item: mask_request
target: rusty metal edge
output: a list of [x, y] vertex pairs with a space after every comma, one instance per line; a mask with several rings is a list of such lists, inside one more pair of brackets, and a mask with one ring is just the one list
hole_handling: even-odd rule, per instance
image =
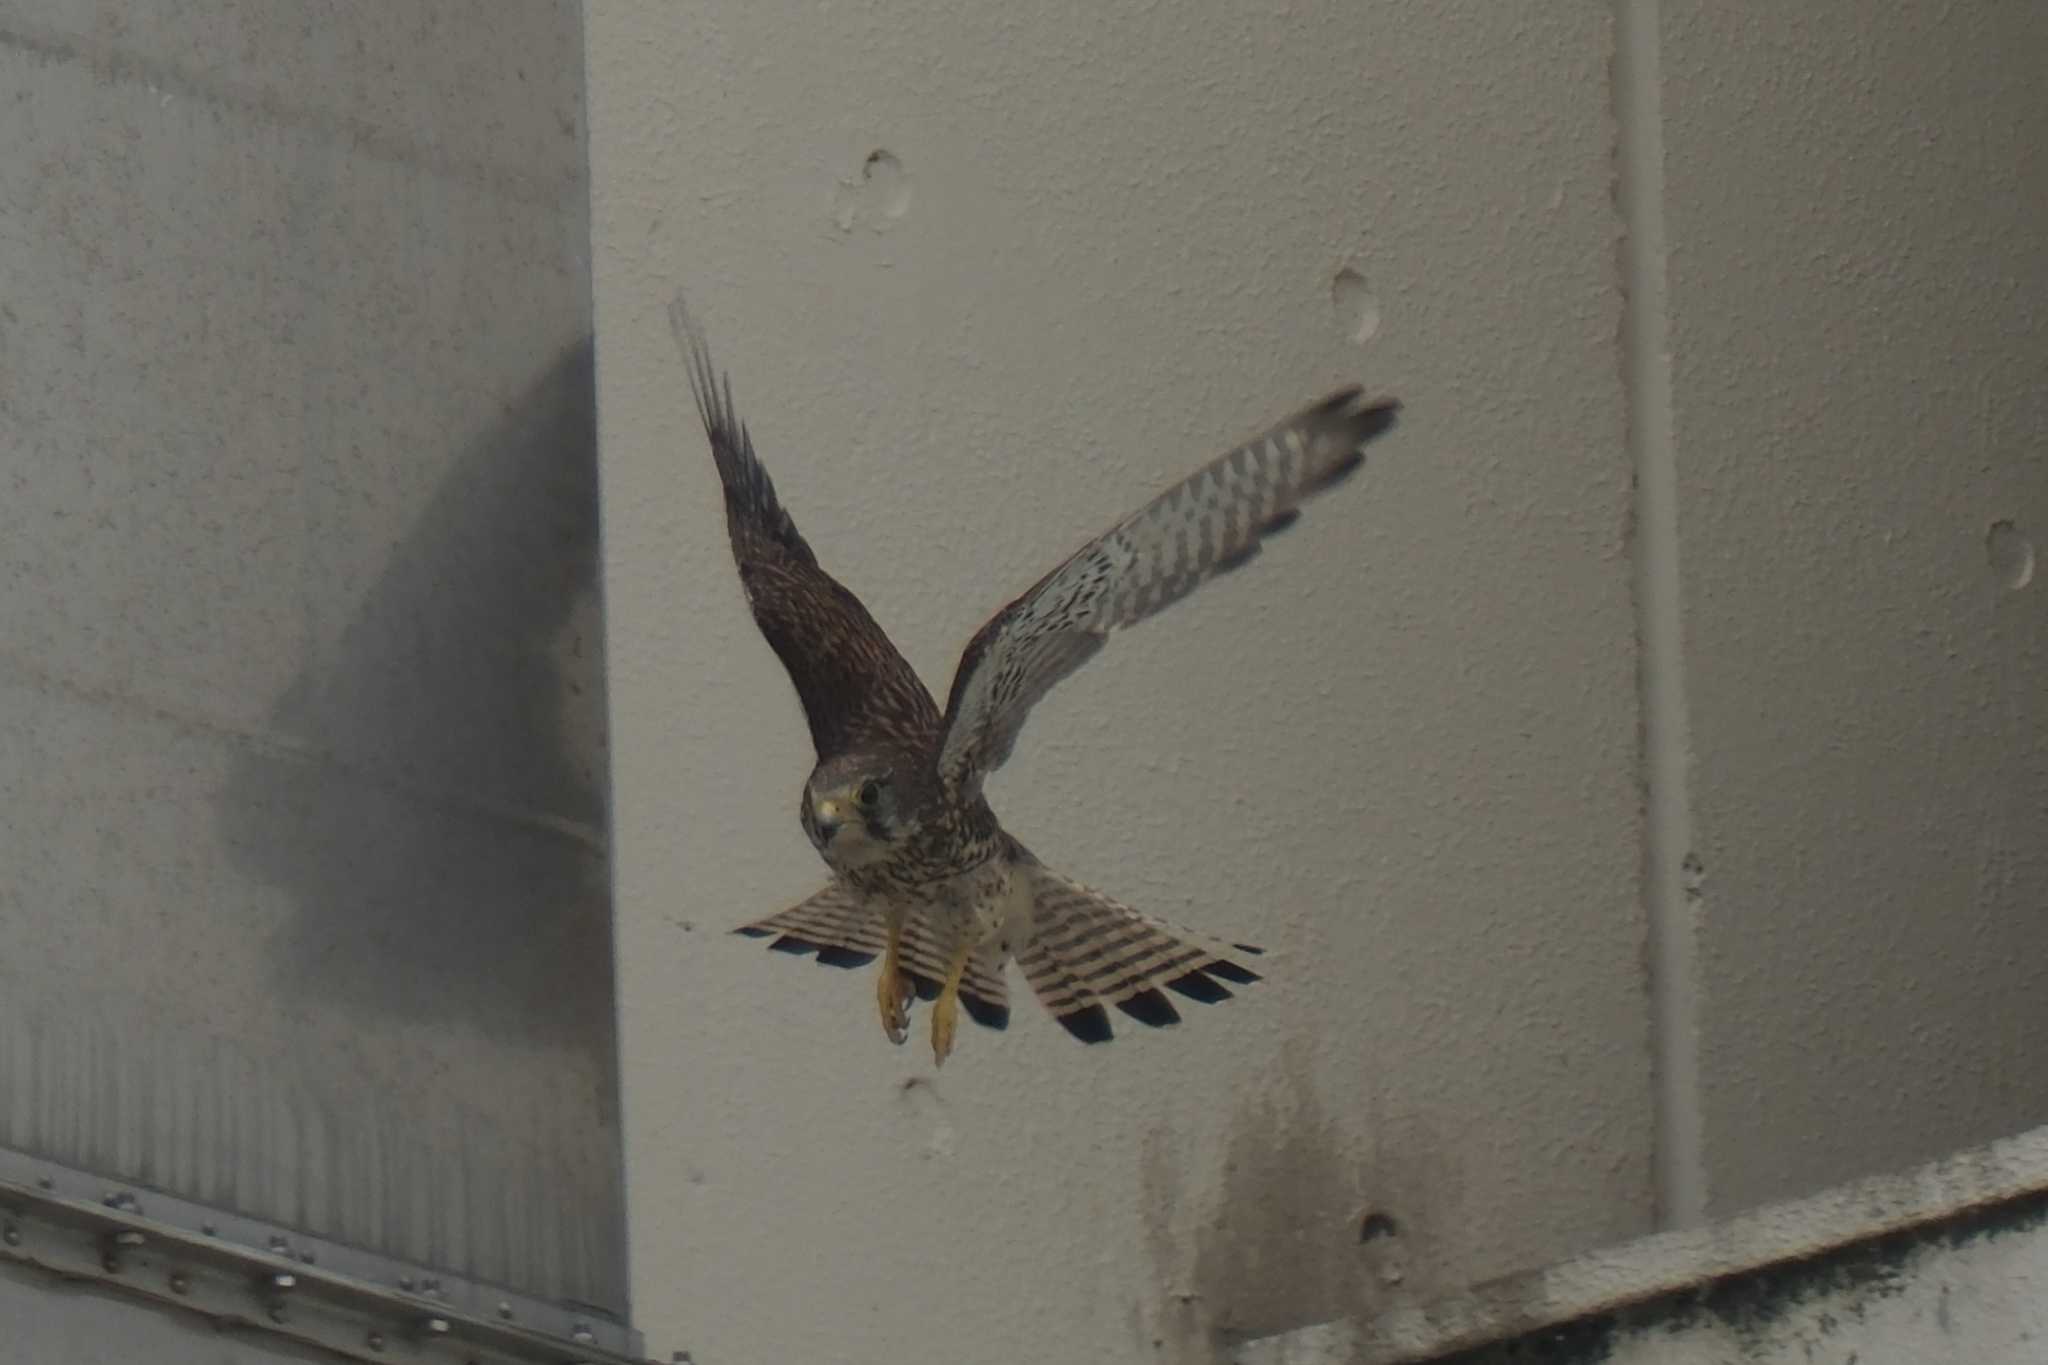
[[1715, 1283], [1829, 1255], [1862, 1244], [1968, 1219], [1996, 1206], [2048, 1199], [2048, 1126], [1925, 1164], [1908, 1172], [1854, 1181], [1803, 1199], [1768, 1206], [1707, 1226], [1652, 1235], [1535, 1270], [1515, 1274], [1426, 1302], [1398, 1306], [1368, 1317], [1340, 1319], [1238, 1344], [1236, 1365], [1414, 1365], [1473, 1348], [1554, 1330]]

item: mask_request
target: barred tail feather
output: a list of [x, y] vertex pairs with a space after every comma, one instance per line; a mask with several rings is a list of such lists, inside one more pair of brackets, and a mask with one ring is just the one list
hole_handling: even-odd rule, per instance
[[[798, 955], [814, 952], [820, 964], [849, 968], [866, 965], [886, 951], [886, 927], [880, 910], [837, 880], [793, 907], [738, 927], [734, 932], [747, 937], [771, 938], [770, 949]], [[950, 955], [947, 939], [933, 931], [922, 914], [912, 913], [906, 922], [900, 946], [903, 968], [918, 997], [928, 1001], [938, 996]], [[961, 1006], [974, 1021], [992, 1029], [1005, 1029], [1010, 1014], [1001, 960], [991, 949], [982, 949], [970, 962], [961, 986]]]
[[1085, 1042], [1107, 1042], [1113, 1035], [1107, 1007], [1113, 1007], [1141, 1023], [1158, 1028], [1178, 1022], [1180, 1015], [1166, 990], [1200, 1003], [1229, 999], [1233, 992], [1223, 983], [1248, 984], [1261, 978], [1233, 958], [1263, 951], [1250, 945], [1216, 943], [1115, 901], [1041, 866], [1034, 866], [1032, 932], [1016, 953], [1018, 964], [1043, 1005], [1071, 1034]]
[[883, 951], [885, 944], [882, 920], [856, 895], [835, 881], [789, 909], [737, 927], [734, 932], [749, 937], [774, 939], [768, 946], [773, 950], [795, 954], [816, 953], [821, 964], [850, 968], [866, 965]]

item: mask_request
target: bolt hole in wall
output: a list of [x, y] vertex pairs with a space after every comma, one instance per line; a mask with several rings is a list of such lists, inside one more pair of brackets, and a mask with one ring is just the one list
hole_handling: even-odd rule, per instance
[[1348, 266], [1339, 270], [1333, 278], [1330, 291], [1333, 309], [1340, 331], [1352, 343], [1363, 346], [1377, 335], [1381, 322], [1379, 303], [1361, 273], [1354, 268]]
[[912, 203], [912, 182], [900, 158], [888, 149], [876, 148], [865, 155], [856, 171], [839, 179], [834, 191], [833, 222], [842, 234], [861, 226], [876, 232], [885, 231], [907, 215]]
[[1399, 1230], [1396, 1220], [1389, 1214], [1375, 1210], [1366, 1213], [1360, 1221], [1359, 1240], [1363, 1245], [1397, 1236]]
[[2011, 520], [1997, 520], [1990, 526], [1986, 539], [1986, 551], [1989, 564], [1998, 582], [2006, 589], [2016, 591], [2026, 587], [2032, 582], [2035, 571], [2035, 551], [2031, 540]]

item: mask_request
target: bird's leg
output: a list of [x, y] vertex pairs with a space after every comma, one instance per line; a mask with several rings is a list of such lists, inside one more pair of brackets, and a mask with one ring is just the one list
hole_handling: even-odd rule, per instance
[[885, 911], [887, 937], [884, 959], [877, 978], [877, 1000], [884, 1033], [893, 1044], [901, 1045], [907, 1037], [909, 991], [901, 970], [900, 948], [904, 924], [904, 911], [899, 908]]
[[956, 1034], [959, 1009], [959, 993], [966, 969], [977, 944], [973, 934], [963, 934], [952, 955], [947, 974], [934, 1007], [932, 1018], [932, 1042], [935, 1066], [941, 1065], [952, 1050]]

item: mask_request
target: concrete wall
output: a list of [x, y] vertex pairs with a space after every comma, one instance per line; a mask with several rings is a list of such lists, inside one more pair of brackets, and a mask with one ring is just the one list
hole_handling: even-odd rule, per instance
[[[220, 1], [177, 9], [0, 0], [0, 564], [0, 1143], [553, 1296], [624, 1307], [604, 864], [617, 858], [620, 1029], [639, 1324], [702, 1359], [1212, 1359], [1217, 1337], [1426, 1303], [1457, 1286], [1967, 1144], [2039, 1121], [2048, 797], [2039, 542], [2048, 521], [2040, 328], [2046, 20], [2031, 7], [1619, 5], [690, 6], [492, 3], [374, 12]], [[1076, 541], [1229, 440], [1348, 377], [1405, 398], [1404, 430], [1258, 565], [1121, 641], [1044, 705], [994, 798], [1048, 860], [1145, 908], [1273, 947], [1272, 981], [1173, 1030], [1083, 1051], [1025, 1004], [1007, 1035], [971, 1031], [944, 1075], [878, 1041], [865, 979], [763, 954], [719, 931], [808, 892], [822, 875], [791, 814], [809, 756], [793, 698], [739, 603], [705, 456], [660, 310], [687, 285], [802, 526], [938, 688], [971, 628]], [[597, 280], [617, 847], [606, 846], [585, 253]], [[8, 1281], [0, 1311], [117, 1339], [113, 1317]], [[588, 54], [593, 222], [585, 224], [579, 67]]]
[[2048, 10], [2036, 5], [1871, 8], [1840, 0], [1820, 5], [1665, 4], [1663, 54], [1670, 307], [1693, 836], [1701, 873], [1689, 910], [1699, 942], [1701, 1104], [1708, 1203], [1717, 1212], [1914, 1162], [2048, 1117], [2040, 1076], [2048, 1032], [2048, 583], [2023, 581], [2024, 542], [2048, 543], [2048, 346], [2040, 321], [2048, 274], [2041, 224], [2048, 213], [2048, 107], [2038, 93], [2048, 58]]
[[[708, 1359], [1211, 1359], [1216, 1336], [1429, 1300], [1443, 1289], [2038, 1122], [2048, 798], [2041, 587], [2018, 564], [2048, 521], [2038, 333], [2042, 22], [2029, 7], [1601, 5], [668, 5], [593, 6], [587, 34], [612, 704], [622, 1066], [639, 1325]], [[680, 284], [710, 327], [765, 456], [811, 541], [940, 688], [967, 633], [1072, 544], [1232, 438], [1343, 377], [1402, 395], [1408, 419], [1373, 465], [1253, 568], [1119, 642], [1045, 704], [993, 795], [1006, 820], [1047, 859], [1144, 907], [1275, 948], [1270, 983], [1175, 1030], [1085, 1051], [1027, 1008], [1003, 1037], [974, 1031], [943, 1074], [878, 1040], [867, 979], [765, 954], [720, 931], [807, 893], [822, 876], [792, 814], [809, 755], [794, 698], [741, 606], [711, 473], [661, 313]], [[1399, 1230], [1361, 1245], [1368, 1210]]]
[[0, 1144], [531, 1291], [623, 1308], [603, 813], [604, 779], [579, 18], [572, 5], [479, 3], [381, 11], [215, 0], [170, 8], [87, 3], [0, 3], [0, 612]]
[[[1116, 7], [861, 3], [829, 7], [606, 5], [588, 12], [593, 206], [613, 723], [620, 998], [637, 1302], [650, 1345], [686, 1344], [702, 1359], [885, 1359], [938, 1348], [959, 1361], [1204, 1359], [1211, 1329], [1268, 1329], [1612, 1241], [1652, 1225], [1651, 1057], [1643, 975], [1635, 661], [1609, 98], [1612, 22], [1597, 6]], [[788, 503], [823, 560], [868, 602], [935, 689], [977, 624], [1083, 538], [1242, 434], [1351, 377], [1404, 398], [1409, 421], [1358, 481], [1317, 505], [1252, 568], [1120, 640], [1044, 704], [991, 794], [1004, 819], [1046, 860], [1143, 908], [1271, 948], [1271, 983], [1169, 1030], [1084, 1050], [1024, 999], [1006, 1035], [974, 1031], [937, 1077], [924, 1046], [891, 1050], [876, 1027], [870, 979], [763, 952], [723, 930], [809, 893], [823, 875], [794, 818], [811, 753], [793, 695], [741, 603], [714, 477], [662, 313], [673, 288], [687, 284]], [[1401, 1227], [1399, 1286], [1357, 1253], [1368, 1209]], [[1362, 344], [1348, 270], [1375, 302], [1378, 329]]]

